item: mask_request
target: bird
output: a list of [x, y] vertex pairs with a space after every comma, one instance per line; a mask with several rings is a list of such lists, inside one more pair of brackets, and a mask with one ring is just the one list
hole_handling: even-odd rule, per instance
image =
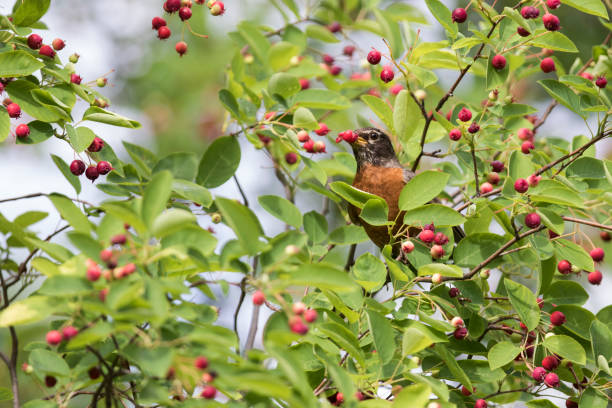
[[[399, 232], [403, 225], [398, 203], [401, 192], [406, 183], [416, 175], [412, 171], [403, 167], [398, 158], [388, 135], [382, 130], [372, 127], [368, 127], [354, 130], [357, 139], [351, 144], [357, 165], [356, 174], [352, 184], [355, 188], [380, 197], [386, 201], [388, 208], [388, 221], [397, 221], [391, 230], [391, 235], [387, 226], [375, 226], [368, 224], [359, 218], [361, 209], [349, 203], [348, 208], [349, 217], [354, 224], [363, 226], [369, 238], [381, 249], [388, 244], [392, 244], [394, 254], [398, 252], [400, 243], [391, 238]], [[454, 233], [461, 240], [462, 230], [453, 228]], [[409, 235], [415, 235], [420, 229], [410, 228]]]

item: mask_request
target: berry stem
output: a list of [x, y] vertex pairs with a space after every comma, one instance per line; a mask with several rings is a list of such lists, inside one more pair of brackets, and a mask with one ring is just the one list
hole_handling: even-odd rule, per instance
[[190, 33], [198, 37], [203, 38], [208, 38], [208, 35], [206, 35], [200, 34], [194, 31], [191, 26], [189, 22], [187, 21], [184, 22], [184, 23], [187, 27], [189, 29]]

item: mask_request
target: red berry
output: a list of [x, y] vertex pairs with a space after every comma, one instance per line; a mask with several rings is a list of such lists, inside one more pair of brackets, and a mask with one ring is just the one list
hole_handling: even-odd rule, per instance
[[543, 16], [542, 20], [544, 25], [547, 30], [552, 31], [556, 31], [560, 29], [560, 21], [558, 17], [552, 14], [548, 13]]
[[590, 255], [594, 262], [601, 262], [604, 258], [605, 254], [603, 249], [598, 247], [596, 247], [590, 251]]
[[401, 250], [405, 253], [410, 253], [414, 250], [415, 246], [413, 242], [409, 240], [405, 241], [401, 244]]
[[517, 33], [522, 37], [526, 37], [532, 34], [527, 30], [521, 26], [518, 26], [517, 29]]
[[595, 83], [598, 88], [602, 89], [606, 88], [607, 84], [607, 80], [605, 77], [601, 76], [599, 77], [598, 77]]
[[567, 400], [566, 401], [566, 408], [579, 408], [579, 404], [576, 402], [569, 399]]
[[541, 61], [540, 66], [541, 70], [545, 73], [549, 73], [556, 70], [554, 60], [551, 58], [545, 58]]
[[550, 318], [551, 324], [554, 326], [560, 326], [564, 324], [566, 320], [566, 319], [565, 315], [561, 312], [559, 311], [555, 311], [551, 314]]
[[304, 143], [302, 146], [304, 149], [305, 150], [310, 153], [314, 153], [314, 142], [313, 140], [309, 140], [305, 142]]
[[191, 8], [187, 7], [181, 7], [179, 11], [179, 16], [182, 21], [184, 21], [190, 19], [192, 16], [192, 12]]
[[27, 39], [27, 43], [30, 48], [35, 50], [41, 48], [43, 40], [41, 36], [37, 34], [31, 34]]
[[336, 21], [336, 22], [331, 23], [328, 27], [329, 31], [333, 32], [331, 33], [336, 33], [340, 31], [341, 31], [342, 27], [340, 23]]
[[116, 234], [118, 235], [114, 235], [111, 239], [111, 244], [116, 245], [124, 245], [127, 241], [127, 236], [124, 234]]
[[62, 340], [62, 336], [60, 332], [56, 330], [52, 330], [46, 333], [46, 340], [49, 345], [54, 346], [59, 345]]
[[181, 1], [179, 0], [167, 0], [164, 5], [164, 8], [167, 12], [171, 13], [175, 12], [179, 10], [181, 6]]
[[393, 85], [389, 88], [389, 92], [394, 95], [396, 95], [404, 89], [402, 85], [398, 83]]
[[460, 327], [456, 329], [453, 334], [454, 338], [458, 340], [461, 340], [467, 337], [468, 334], [468, 330], [464, 327]]
[[201, 396], [206, 399], [213, 399], [216, 395], [217, 391], [215, 387], [211, 385], [206, 385], [208, 386], [205, 386], [201, 393]]
[[154, 17], [152, 20], [152, 29], [157, 30], [161, 27], [167, 25], [167, 23], [164, 18], [158, 17]]
[[480, 129], [480, 127], [476, 122], [472, 122], [469, 127], [468, 130], [469, 133], [473, 134], [477, 133]]
[[492, 58], [491, 63], [492, 65], [495, 69], [500, 70], [505, 68], [507, 62], [505, 57], [502, 55], [496, 55]]
[[176, 43], [175, 48], [176, 52], [182, 57], [187, 51], [188, 46], [186, 45], [188, 44], [183, 41], [179, 41], [181, 42]]
[[493, 171], [497, 173], [499, 173], [503, 171], [505, 166], [504, 165], [501, 161], [494, 160], [496, 161], [491, 162], [491, 166]]
[[94, 181], [98, 178], [99, 174], [97, 168], [97, 167], [92, 165], [87, 168], [85, 172], [86, 177], [93, 182]]
[[388, 66], [384, 66], [380, 74], [380, 77], [383, 82], [387, 83], [393, 80], [394, 78], [394, 73], [391, 67], [387, 65]]
[[453, 298], [457, 297], [460, 293], [459, 289], [454, 287], [450, 289], [449, 290], [449, 297]]
[[594, 285], [599, 285], [601, 282], [603, 277], [601, 272], [598, 270], [596, 270], [588, 274], [588, 282]]
[[445, 252], [442, 246], [436, 244], [435, 246], [434, 244], [430, 250], [430, 253], [433, 259], [437, 259], [441, 258], [444, 254]]
[[453, 10], [452, 15], [452, 20], [453, 22], [462, 23], [466, 21], [467, 17], [467, 13], [465, 9], [463, 8], [457, 8]]
[[517, 131], [517, 135], [520, 140], [533, 140], [534, 136], [534, 132], [531, 129], [527, 128], [521, 128]]
[[48, 375], [46, 375], [45, 378], [45, 385], [50, 388], [55, 386], [57, 382], [57, 380], [55, 377]]
[[310, 83], [308, 79], [304, 78], [300, 78], [299, 80], [300, 86], [302, 90], [308, 89], [310, 87]]
[[562, 260], [558, 262], [557, 268], [560, 273], [566, 275], [570, 273], [571, 273], [572, 267], [570, 262], [566, 260]]
[[304, 313], [304, 318], [307, 322], [311, 323], [317, 320], [318, 314], [316, 310], [312, 309], [307, 309]]
[[488, 182], [483, 182], [485, 183], [482, 183], [479, 190], [481, 194], [485, 194], [489, 193], [493, 190], [493, 186], [492, 184]]
[[308, 330], [308, 326], [305, 324], [300, 320], [301, 321], [297, 321], [290, 324], [290, 330], [295, 333], [298, 334], [303, 335], [307, 334]]
[[560, 363], [559, 359], [555, 356], [554, 355], [550, 355], [545, 357], [542, 361], [542, 365], [546, 370], [551, 371], [555, 370], [559, 365]]
[[111, 165], [109, 162], [105, 161], [101, 161], [97, 163], [97, 170], [100, 175], [105, 175], [109, 173], [112, 169]]
[[419, 239], [424, 242], [426, 243], [430, 243], [434, 241], [435, 235], [436, 234], [432, 231], [427, 229], [423, 229], [420, 233], [419, 235]]
[[217, 16], [222, 15], [226, 12], [225, 11], [224, 3], [220, 1], [215, 1], [212, 6], [211, 5], [210, 11], [213, 16]]
[[20, 106], [16, 103], [10, 102], [6, 107], [7, 112], [10, 117], [13, 118], [19, 118], [21, 115], [21, 110]]
[[467, 121], [471, 120], [472, 116], [472, 112], [468, 109], [464, 107], [465, 108], [462, 108], [458, 114], [458, 119], [463, 122], [467, 122]]
[[449, 133], [449, 138], [454, 141], [459, 141], [462, 135], [461, 130], [457, 128], [453, 128]]
[[423, 227], [423, 230], [429, 230], [433, 232], [435, 232], [435, 227], [434, 223], [430, 223], [432, 224], [428, 224]]
[[265, 296], [263, 292], [258, 290], [259, 291], [254, 292], [252, 298], [252, 300], [253, 304], [258, 305], [262, 305], [265, 301]]
[[88, 151], [91, 152], [98, 152], [102, 149], [104, 145], [104, 141], [100, 138], [96, 136], [93, 140], [88, 148]]
[[380, 62], [382, 57], [381, 53], [377, 50], [374, 49], [368, 53], [367, 57], [367, 61], [372, 65], [376, 65]]
[[493, 185], [497, 185], [500, 181], [500, 177], [498, 173], [493, 172], [487, 174], [487, 181]]
[[346, 45], [343, 49], [343, 54], [350, 57], [352, 56], [356, 48], [352, 45]]
[[294, 152], [287, 152], [285, 156], [285, 160], [287, 164], [292, 165], [296, 163], [298, 159], [298, 155]]
[[339, 392], [335, 394], [335, 404], [337, 405], [339, 405], [344, 401], [344, 397], [342, 393], [340, 392]]
[[530, 6], [524, 6], [521, 10], [521, 15], [526, 19], [533, 19], [538, 17], [539, 15], [539, 11], [537, 8]]
[[62, 331], [62, 335], [63, 339], [67, 341], [74, 337], [78, 334], [78, 330], [76, 327], [72, 326], [66, 326]]
[[[471, 395], [473, 391], [470, 391], [467, 387], [463, 386], [462, 385], [461, 392], [464, 396], [469, 396]], [[473, 389], [474, 391], [476, 390], [474, 389]]]
[[331, 75], [336, 76], [340, 74], [342, 70], [342, 68], [341, 67], [337, 65], [333, 65], [330, 69], [330, 71]]
[[102, 272], [101, 272], [100, 268], [96, 265], [97, 266], [90, 267], [87, 269], [86, 274], [86, 278], [90, 281], [94, 282], [98, 280], [100, 277]]
[[475, 403], [474, 408], [486, 408], [488, 407], [487, 402], [483, 399], [478, 399]]
[[325, 123], [321, 122], [320, 124], [319, 122], [319, 128], [314, 131], [317, 135], [322, 136], [324, 136], [328, 134], [329, 133], [329, 129], [327, 125]]
[[334, 62], [334, 58], [328, 54], [324, 54], [322, 58], [324, 63], [331, 66]]
[[61, 50], [65, 47], [65, 43], [62, 39], [58, 38], [57, 38], [52, 41], [52, 46], [56, 51], [60, 51]]
[[90, 379], [94, 380], [100, 377], [101, 373], [100, 369], [96, 366], [95, 366], [88, 370], [88, 374], [90, 378]]
[[85, 171], [86, 167], [84, 162], [80, 160], [73, 160], [70, 165], [70, 172], [76, 176], [81, 176]]
[[544, 377], [546, 376], [546, 369], [543, 367], [535, 367], [531, 374], [532, 377], [535, 381], [540, 382], [544, 381]]
[[529, 176], [528, 176], [527, 180], [529, 184], [530, 187], [536, 187], [539, 183], [542, 177], [538, 175], [533, 174]]
[[201, 370], [205, 370], [208, 366], [208, 361], [205, 357], [201, 356], [200, 356], [196, 358], [194, 362], [195, 367]]
[[162, 40], [169, 38], [171, 34], [171, 30], [166, 26], [160, 26], [158, 30], [158, 38]]
[[81, 83], [82, 79], [78, 74], [72, 73], [70, 79], [71, 83], [77, 84], [77, 85]]
[[555, 387], [559, 386], [560, 381], [558, 375], [554, 373], [549, 373], [545, 376], [544, 380], [545, 384], [550, 387]]
[[612, 238], [612, 237], [608, 231], [601, 231], [600, 234], [600, 238], [605, 242], [609, 242]]
[[594, 79], [593, 75], [587, 72], [584, 72], [580, 74], [580, 76], [590, 81], [592, 81]]
[[16, 127], [15, 132], [16, 136], [19, 138], [25, 138], [30, 134], [30, 130], [27, 124], [20, 124]]
[[560, 7], [561, 3], [561, 0], [547, 0], [547, 6], [552, 9], [556, 9], [556, 8]]
[[55, 52], [51, 46], [47, 45], [42, 45], [40, 48], [39, 53], [40, 55], [45, 56], [49, 58], [54, 58], [55, 54]]
[[524, 193], [528, 190], [529, 186], [528, 181], [522, 178], [520, 178], [516, 180], [514, 186], [515, 191], [516, 191], [520, 193]]
[[447, 236], [443, 233], [441, 232], [439, 232], [435, 234], [434, 240], [435, 244], [439, 245], [443, 245], [447, 244], [449, 240]]
[[522, 153], [526, 154], [530, 154], [530, 151], [534, 149], [535, 148], [534, 144], [530, 141], [526, 141], [522, 143], [521, 148]]

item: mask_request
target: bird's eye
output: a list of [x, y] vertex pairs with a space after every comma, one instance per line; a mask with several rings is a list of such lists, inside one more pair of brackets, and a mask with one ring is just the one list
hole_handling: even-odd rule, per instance
[[376, 141], [378, 138], [379, 137], [378, 134], [374, 133], [371, 133], [369, 139], [372, 141]]

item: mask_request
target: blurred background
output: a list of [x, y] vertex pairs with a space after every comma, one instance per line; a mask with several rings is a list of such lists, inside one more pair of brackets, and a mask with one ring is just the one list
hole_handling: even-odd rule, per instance
[[[181, 35], [178, 17], [167, 19], [174, 35], [167, 41], [159, 41], [151, 27], [151, 18], [162, 14], [162, 0], [113, 0], [95, 1], [53, 0], [49, 11], [43, 20], [50, 29], [38, 31], [47, 43], [59, 36], [68, 44], [59, 57], [65, 62], [74, 51], [81, 56], [75, 70], [88, 83], [108, 73], [109, 85], [101, 91], [111, 99], [110, 110], [141, 122], [143, 127], [136, 130], [110, 127], [92, 122], [86, 124], [112, 145], [120, 159], [130, 161], [120, 142], [127, 141], [147, 147], [162, 157], [175, 151], [193, 151], [201, 154], [212, 140], [224, 134], [223, 125], [226, 118], [217, 97], [218, 91], [224, 87], [225, 70], [235, 50], [228, 35], [243, 18], [278, 28], [284, 24], [280, 14], [267, 0], [244, 1], [227, 0], [225, 16], [211, 17], [207, 8], [194, 4], [191, 25], [195, 31], [210, 36], [206, 40], [184, 32], [190, 50], [181, 59], [173, 48]], [[36, 192], [59, 192], [75, 198], [75, 192], [51, 161], [50, 152], [69, 162], [74, 158], [64, 142], [54, 139], [35, 146], [16, 145], [10, 136], [0, 147], [0, 200]], [[268, 236], [280, 232], [284, 226], [258, 206], [256, 196], [264, 194], [283, 194], [270, 163], [263, 153], [245, 142], [237, 175]], [[590, 57], [591, 46], [602, 41], [608, 31], [595, 18], [562, 5], [556, 12], [562, 23], [562, 32], [574, 40], [584, 61]], [[47, 197], [0, 203], [0, 212], [10, 220], [28, 210], [48, 211], [50, 216], [31, 228], [46, 236], [62, 223]], [[557, 107], [539, 133], [569, 139], [580, 134], [590, 135], [579, 117], [563, 107]], [[610, 303], [608, 295], [612, 287], [609, 271], [604, 271], [602, 286], [590, 286], [583, 276], [582, 282], [591, 295], [586, 307], [595, 312]], [[231, 327], [233, 310], [238, 289], [232, 286], [227, 298], [219, 291], [220, 324]], [[478, 82], [468, 77], [458, 89], [458, 94], [476, 104], [487, 96]], [[549, 102], [546, 94], [537, 87], [522, 87], [521, 100], [543, 110]], [[421, 28], [421, 37], [427, 41], [438, 41], [444, 37], [438, 23], [427, 26], [414, 24], [411, 29]], [[83, 190], [79, 198], [96, 203], [109, 198], [82, 178]], [[381, 39], [371, 35], [359, 35], [354, 38], [363, 50], [373, 47], [385, 49]], [[47, 325], [18, 327], [19, 335], [30, 339], [41, 338]], [[321, 203], [298, 192], [296, 204], [304, 211], [321, 208]], [[22, 376], [22, 398], [46, 394]], [[240, 199], [235, 183], [231, 180], [212, 193]], [[241, 338], [246, 337], [251, 304], [248, 300], [241, 311]], [[447, 89], [456, 77], [457, 73], [439, 69], [440, 86]], [[333, 56], [340, 56], [345, 43], [323, 46], [319, 42], [313, 45]], [[404, 2], [420, 9], [427, 20], [434, 21], [422, 0]], [[219, 225], [213, 226], [221, 243], [231, 237], [229, 229]], [[598, 145], [598, 157], [609, 157], [612, 146], [609, 140]], [[10, 14], [14, 1], [0, 0], [0, 14]], [[0, 364], [0, 386], [9, 386], [7, 368]], [[557, 53], [567, 70], [574, 55]], [[7, 333], [3, 328], [0, 332], [0, 349], [7, 350]], [[468, 1], [444, 1], [451, 9]], [[373, 246], [361, 244], [358, 252], [375, 250]], [[211, 224], [207, 217], [202, 217], [201, 224], [206, 227]], [[596, 244], [601, 245], [596, 231], [591, 231]], [[508, 1], [499, 1], [501, 7], [514, 4]], [[224, 276], [229, 280], [239, 281], [241, 277]], [[393, 2], [384, 1], [379, 5], [384, 8]], [[57, 242], [70, 246], [61, 236]], [[606, 250], [612, 257], [612, 247], [608, 244]], [[266, 314], [261, 313], [261, 323], [265, 322]], [[79, 117], [78, 107], [74, 116]]]

